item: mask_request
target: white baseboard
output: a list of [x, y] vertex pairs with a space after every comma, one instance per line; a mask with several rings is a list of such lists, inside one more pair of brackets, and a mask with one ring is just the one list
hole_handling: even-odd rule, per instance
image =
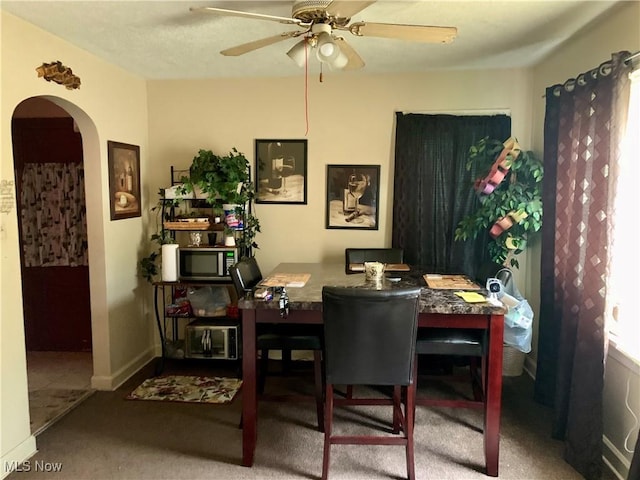
[[107, 391], [111, 391], [116, 389], [120, 386], [147, 364], [155, 357], [155, 350], [153, 347], [148, 349], [116, 372], [112, 375], [108, 376], [92, 376], [91, 381], [91, 385], [93, 389]]
[[625, 457], [606, 436], [603, 436], [603, 459], [606, 468], [608, 468], [615, 476], [621, 480], [623, 480], [627, 478], [630, 466], [630, 461], [625, 458]]
[[37, 453], [36, 440], [35, 436], [30, 435], [27, 439], [2, 456], [0, 478], [4, 478], [17, 469], [22, 464]]

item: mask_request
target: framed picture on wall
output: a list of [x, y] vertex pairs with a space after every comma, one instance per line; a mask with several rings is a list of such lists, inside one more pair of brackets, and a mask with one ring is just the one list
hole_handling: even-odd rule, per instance
[[108, 140], [108, 165], [111, 220], [116, 220], [141, 216], [140, 179], [140, 146], [132, 145]]
[[377, 230], [379, 213], [378, 205], [380, 178], [380, 165], [327, 165], [326, 214], [326, 229], [354, 229]]
[[255, 143], [256, 175], [256, 203], [287, 204], [307, 204], [307, 139], [294, 140], [256, 139]]

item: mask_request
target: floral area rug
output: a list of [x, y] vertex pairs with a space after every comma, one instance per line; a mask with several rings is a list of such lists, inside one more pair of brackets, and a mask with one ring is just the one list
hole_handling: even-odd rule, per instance
[[231, 402], [241, 387], [242, 380], [234, 378], [195, 376], [161, 376], [152, 378], [146, 380], [125, 398], [135, 400], [148, 400], [222, 404]]

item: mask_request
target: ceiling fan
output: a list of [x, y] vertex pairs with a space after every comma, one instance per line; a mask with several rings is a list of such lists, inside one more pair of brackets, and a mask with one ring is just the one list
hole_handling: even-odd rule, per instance
[[339, 33], [345, 31], [357, 36], [380, 37], [430, 43], [451, 43], [457, 34], [456, 27], [447, 27], [366, 22], [362, 21], [350, 23], [351, 17], [375, 2], [375, 0], [295, 0], [293, 4], [291, 18], [212, 7], [191, 7], [191, 11], [277, 22], [298, 27], [299, 29], [260, 39], [223, 50], [219, 53], [226, 56], [238, 56], [276, 43], [291, 38], [303, 37], [286, 54], [300, 66], [304, 66], [307, 60], [308, 51], [315, 49], [316, 58], [336, 69], [358, 69], [365, 65], [364, 61]]

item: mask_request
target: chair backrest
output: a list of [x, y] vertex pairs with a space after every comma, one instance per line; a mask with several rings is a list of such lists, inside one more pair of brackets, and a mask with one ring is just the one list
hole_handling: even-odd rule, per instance
[[251, 257], [240, 260], [229, 268], [229, 272], [236, 290], [238, 297], [244, 296], [247, 292], [251, 292], [262, 279], [263, 278], [257, 262], [254, 257]]
[[357, 288], [325, 286], [322, 291], [324, 328], [326, 381], [332, 384], [355, 385], [409, 385], [412, 381], [412, 372], [415, 353], [417, 325], [421, 287], [378, 290]]
[[357, 273], [349, 268], [349, 264], [361, 264], [365, 262], [375, 262], [399, 264], [404, 262], [403, 249], [401, 248], [345, 248], [345, 269], [346, 273]]

